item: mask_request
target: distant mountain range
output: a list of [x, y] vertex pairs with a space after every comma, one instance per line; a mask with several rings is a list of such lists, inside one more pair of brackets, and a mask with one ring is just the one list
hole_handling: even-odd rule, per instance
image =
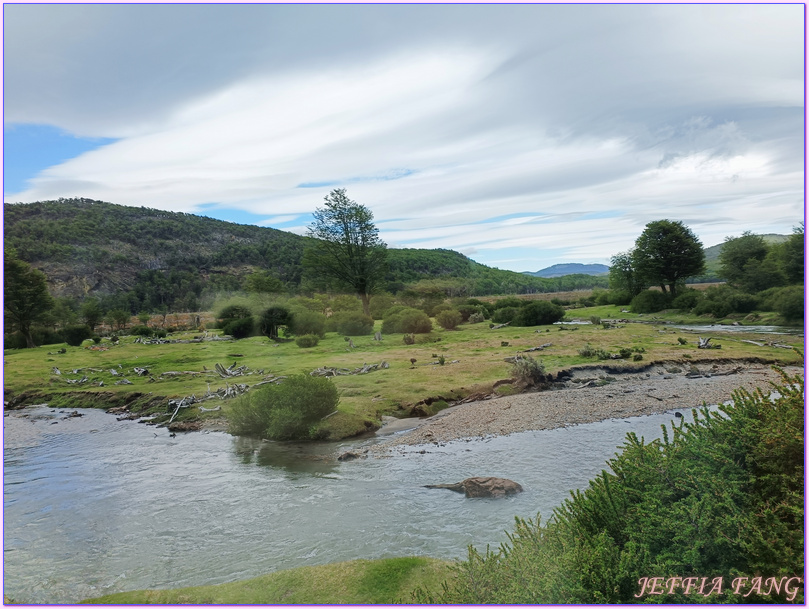
[[556, 264], [535, 272], [525, 271], [524, 274], [530, 275], [535, 277], [552, 278], [573, 274], [581, 274], [597, 276], [608, 275], [610, 266], [599, 264], [563, 263], [565, 264]]

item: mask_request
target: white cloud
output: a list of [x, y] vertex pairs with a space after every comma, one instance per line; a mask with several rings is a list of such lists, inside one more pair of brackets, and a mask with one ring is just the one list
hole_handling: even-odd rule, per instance
[[[647, 222], [665, 217], [686, 221], [708, 246], [740, 231], [786, 232], [801, 219], [803, 206], [803, 24], [801, 6], [732, 5], [600, 6], [591, 5], [331, 6], [199, 6], [86, 8], [92, 18], [82, 21], [70, 7], [7, 7], [6, 120], [48, 122], [81, 134], [122, 138], [118, 141], [40, 172], [27, 191], [5, 197], [12, 202], [84, 195], [117, 203], [193, 212], [208, 204], [270, 216], [261, 225], [294, 221], [319, 206], [331, 187], [346, 187], [351, 198], [372, 208], [383, 238], [391, 245], [449, 248], [495, 259], [498, 249], [527, 248], [557, 259], [520, 266], [537, 269], [555, 262], [602, 260], [630, 246]], [[207, 27], [222, 33], [215, 54], [206, 40]], [[136, 52], [134, 41], [148, 39], [161, 51]], [[103, 41], [106, 55], [91, 54]]]

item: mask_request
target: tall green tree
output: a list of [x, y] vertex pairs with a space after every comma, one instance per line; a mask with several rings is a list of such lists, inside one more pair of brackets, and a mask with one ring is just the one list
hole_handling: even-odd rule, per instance
[[783, 246], [783, 268], [788, 282], [792, 284], [804, 283], [804, 270], [805, 228], [802, 221], [798, 226], [793, 228], [793, 233], [788, 240]]
[[90, 327], [91, 331], [95, 331], [95, 327], [103, 320], [104, 312], [97, 298], [89, 297], [83, 303], [80, 310], [80, 316], [89, 327]]
[[609, 289], [615, 291], [627, 292], [632, 297], [636, 296], [646, 287], [634, 266], [633, 251], [629, 251], [616, 254], [611, 258], [611, 262], [609, 270]]
[[705, 256], [702, 244], [692, 231], [680, 221], [671, 221], [666, 219], [649, 223], [636, 241], [633, 256], [634, 267], [641, 277], [651, 285], [659, 285], [663, 291], [675, 296], [678, 286], [683, 284], [686, 278], [703, 273], [705, 265]]
[[303, 260], [304, 267], [311, 275], [331, 281], [337, 288], [350, 290], [361, 299], [365, 315], [370, 315], [370, 295], [384, 286], [385, 275], [387, 268], [387, 246], [378, 238], [378, 231], [373, 222], [373, 214], [368, 208], [348, 198], [345, 189], [335, 189], [325, 197], [325, 206], [315, 210], [313, 223], [308, 230], [308, 235], [316, 240], [305, 249]]
[[41, 271], [34, 269], [27, 263], [17, 258], [15, 250], [7, 249], [4, 253], [4, 316], [7, 324], [19, 330], [25, 338], [27, 347], [32, 348], [36, 347], [31, 331], [32, 325], [42, 319], [54, 306], [54, 302], [47, 289], [46, 276]]

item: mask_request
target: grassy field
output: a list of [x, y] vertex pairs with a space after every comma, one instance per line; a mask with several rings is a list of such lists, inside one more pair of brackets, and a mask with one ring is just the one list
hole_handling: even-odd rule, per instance
[[[128, 405], [131, 410], [155, 413], [164, 423], [175, 410], [167, 406], [167, 400], [205, 394], [235, 383], [254, 384], [268, 377], [307, 373], [324, 366], [351, 370], [385, 361], [390, 367], [365, 374], [333, 377], [340, 393], [339, 413], [326, 420], [330, 439], [349, 437], [377, 427], [382, 415], [407, 416], [413, 405], [427, 398], [442, 398], [448, 402], [475, 394], [492, 393], [494, 382], [511, 377], [511, 365], [503, 360], [524, 350], [548, 343], [552, 344], [543, 351], [530, 353], [551, 372], [583, 364], [599, 363], [596, 358], [580, 356], [579, 350], [587, 344], [616, 354], [622, 347], [642, 352], [642, 360], [609, 361], [628, 367], [641, 367], [655, 361], [690, 361], [755, 358], [770, 362], [798, 362], [798, 355], [787, 349], [743, 343], [746, 338], [761, 342], [761, 335], [738, 332], [725, 335], [719, 325], [710, 334], [723, 348], [712, 350], [697, 349], [697, 337], [692, 331], [669, 328], [661, 322], [709, 322], [662, 314], [642, 316], [622, 312], [622, 307], [607, 306], [569, 310], [566, 319], [588, 320], [591, 316], [648, 323], [618, 323], [608, 328], [596, 325], [489, 328], [489, 322], [464, 324], [451, 331], [438, 328], [428, 335], [416, 335], [416, 344], [405, 345], [401, 334], [385, 335], [380, 343], [367, 336], [353, 338], [353, 350], [343, 336], [331, 332], [314, 348], [301, 349], [294, 342], [274, 343], [261, 336], [240, 340], [150, 345], [134, 343], [135, 337], [122, 337], [116, 346], [105, 339], [96, 347], [89, 340], [81, 347], [58, 345], [4, 352], [5, 398], [25, 396], [25, 403], [47, 402], [56, 407], [107, 407]], [[223, 417], [229, 401], [211, 400], [203, 405], [210, 408], [222, 404], [224, 411], [202, 414], [196, 406], [180, 410], [175, 421]], [[224, 379], [214, 371], [215, 365], [247, 367], [246, 376]], [[802, 347], [801, 337], [778, 336], [778, 342]], [[168, 338], [187, 341], [196, 335], [192, 333], [174, 333]], [[149, 376], [137, 376], [134, 367], [148, 368]], [[81, 385], [67, 382], [84, 377], [89, 379]], [[510, 387], [500, 386], [497, 391], [508, 392]], [[131, 384], [117, 384], [125, 377]]]
[[388, 604], [412, 602], [410, 593], [417, 587], [438, 592], [442, 582], [452, 577], [451, 563], [423, 557], [404, 557], [378, 560], [357, 560], [318, 566], [289, 569], [242, 581], [224, 584], [168, 590], [148, 590], [119, 593], [84, 601], [89, 604], [223, 604], [227, 605], [246, 604]]

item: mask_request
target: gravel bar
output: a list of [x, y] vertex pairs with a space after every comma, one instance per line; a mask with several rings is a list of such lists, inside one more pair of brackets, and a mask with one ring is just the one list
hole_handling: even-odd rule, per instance
[[[442, 443], [454, 440], [505, 435], [522, 431], [548, 429], [615, 418], [623, 418], [679, 410], [685, 415], [693, 408], [708, 404], [717, 404], [730, 400], [734, 391], [741, 388], [751, 391], [759, 387], [767, 394], [770, 388], [769, 382], [780, 382], [780, 376], [770, 365], [733, 362], [689, 366], [660, 364], [638, 373], [611, 374], [602, 369], [572, 370], [573, 375], [564, 388], [526, 393], [463, 404], [449, 408], [432, 417], [423, 420], [417, 428], [405, 433], [397, 434], [387, 441], [368, 448], [368, 453], [381, 455], [398, 446], [413, 446]], [[783, 368], [789, 375], [804, 371], [800, 367], [791, 366]]]

